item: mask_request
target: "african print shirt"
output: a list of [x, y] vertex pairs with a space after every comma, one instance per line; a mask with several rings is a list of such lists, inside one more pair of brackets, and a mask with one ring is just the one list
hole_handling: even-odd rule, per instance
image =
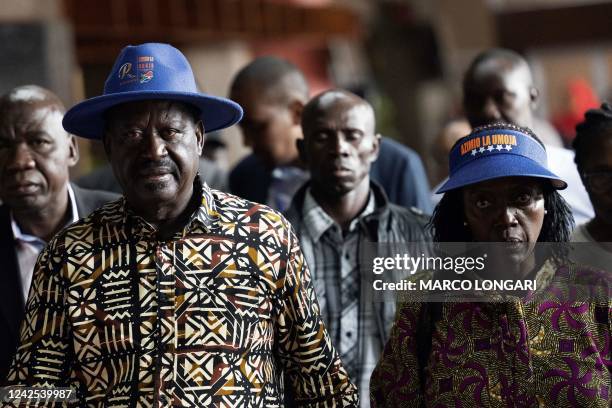
[[[612, 302], [609, 297], [610, 281], [603, 273], [582, 269], [574, 265], [557, 267], [548, 261], [536, 276], [537, 283], [546, 289], [512, 301], [489, 303], [405, 303], [401, 307], [382, 357], [372, 376], [370, 388], [372, 407], [595, 407], [608, 408], [610, 404], [610, 371], [612, 367], [610, 343]], [[593, 299], [591, 290], [602, 290]], [[578, 285], [568, 285], [562, 282], [583, 282]], [[420, 345], [428, 341], [428, 350]]]
[[135, 407], [174, 406], [221, 407], [277, 407], [283, 405], [284, 386], [290, 387], [296, 405], [313, 407], [358, 406], [358, 397], [322, 323], [309, 272], [295, 236], [286, 220], [272, 209], [204, 186], [200, 205], [184, 228], [169, 239], [161, 239], [153, 227], [129, 209], [124, 198], [105, 206], [63, 231], [51, 241], [38, 260], [21, 335], [21, 343], [9, 374], [11, 384], [72, 387], [77, 390], [79, 407], [126, 406]]

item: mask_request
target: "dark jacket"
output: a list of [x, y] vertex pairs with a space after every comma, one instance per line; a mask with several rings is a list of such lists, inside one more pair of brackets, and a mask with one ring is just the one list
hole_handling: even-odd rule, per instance
[[[428, 219], [421, 211], [413, 207], [409, 209], [390, 204], [382, 188], [376, 183], [371, 181], [371, 190], [375, 198], [376, 208], [374, 212], [364, 217], [360, 222], [359, 228], [365, 239], [360, 239], [359, 255], [361, 260], [364, 254], [380, 256], [394, 256], [396, 252], [404, 250], [408, 247], [416, 252], [415, 256], [431, 254], [431, 239], [426, 227]], [[295, 232], [302, 243], [305, 225], [302, 218], [302, 212], [306, 190], [311, 183], [307, 183], [298, 190], [285, 216], [293, 227]], [[395, 317], [395, 301], [390, 301], [374, 303], [381, 344], [385, 344]], [[314, 265], [315, 254], [309, 246], [302, 245], [302, 250], [308, 265]], [[312, 277], [315, 282], [317, 278], [317, 271], [311, 270]], [[392, 280], [398, 281], [404, 276], [396, 275]], [[376, 246], [372, 243], [383, 243], [386, 245]], [[362, 300], [366, 301], [366, 296], [362, 296]], [[396, 247], [392, 244], [401, 244]], [[374, 255], [373, 250], [378, 250]], [[410, 245], [400, 245], [410, 243]]]
[[370, 177], [382, 186], [390, 202], [405, 207], [415, 207], [430, 215], [433, 210], [431, 198], [431, 190], [422, 160], [417, 152], [389, 138], [381, 137], [379, 157], [371, 166]]
[[[428, 214], [432, 212], [431, 192], [423, 164], [418, 154], [413, 150], [391, 139], [383, 137], [380, 144], [379, 158], [373, 163], [370, 172], [370, 178], [382, 186], [390, 202], [405, 207], [416, 207]], [[251, 154], [238, 163], [231, 171], [229, 177], [229, 188], [231, 193], [254, 202], [266, 203], [271, 180], [271, 174], [260, 159]]]
[[[19, 342], [19, 334], [20, 326], [24, 316], [25, 307], [22, 295], [21, 277], [10, 219], [10, 209], [5, 205], [0, 205], [0, 260], [2, 266], [0, 270], [0, 329], [3, 333], [0, 337], [0, 384], [4, 384], [8, 369]], [[118, 195], [109, 192], [83, 189], [71, 183], [74, 194], [78, 213], [80, 217], [84, 217], [100, 206], [119, 197]]]

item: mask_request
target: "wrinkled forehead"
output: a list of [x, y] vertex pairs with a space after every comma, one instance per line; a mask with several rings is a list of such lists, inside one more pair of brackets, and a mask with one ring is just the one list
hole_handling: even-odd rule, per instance
[[195, 121], [199, 120], [199, 113], [198, 109], [191, 105], [179, 101], [167, 100], [157, 100], [152, 100], [134, 101], [117, 105], [109, 109], [105, 113], [105, 117], [107, 124], [122, 123], [140, 120], [148, 119], [153, 116], [161, 120], [190, 120]]
[[59, 106], [45, 99], [36, 100], [28, 99], [23, 99], [4, 104], [0, 111], [0, 116], [2, 120], [0, 124], [3, 128], [10, 127], [26, 130], [42, 130], [52, 135], [67, 134], [62, 126], [63, 112]]
[[49, 101], [48, 94], [41, 89], [37, 87], [24, 87], [17, 89], [7, 95], [7, 98], [10, 103], [40, 103]]
[[0, 98], [0, 108], [3, 112], [10, 111], [15, 111], [26, 110], [29, 112], [39, 109], [47, 108], [58, 111], [63, 114], [65, 109], [63, 104], [56, 95], [45, 89], [34, 85], [28, 85], [15, 88]]
[[531, 74], [527, 65], [501, 60], [489, 60], [478, 65], [472, 72], [468, 73], [465, 84], [469, 90], [473, 91], [477, 89], [493, 82], [508, 86], [521, 86], [528, 87], [532, 82]]
[[375, 122], [372, 108], [367, 104], [346, 99], [341, 99], [331, 96], [327, 98], [328, 95], [324, 95], [321, 99], [317, 107], [312, 113], [308, 121], [315, 128], [325, 127], [342, 128], [350, 128], [362, 130], [365, 133], [374, 133]]
[[543, 189], [545, 185], [546, 181], [540, 178], [525, 176], [511, 176], [507, 177], [504, 177], [487, 180], [476, 183], [463, 187], [464, 192], [469, 193], [480, 192], [503, 193], [508, 191], [512, 191], [518, 188], [526, 189]]

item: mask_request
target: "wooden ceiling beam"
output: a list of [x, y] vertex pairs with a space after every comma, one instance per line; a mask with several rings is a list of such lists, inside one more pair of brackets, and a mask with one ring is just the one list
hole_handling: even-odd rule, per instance
[[359, 36], [360, 23], [356, 15], [347, 9], [335, 7], [311, 8], [272, 2], [268, 0], [112, 0], [108, 1], [90, 0], [64, 0], [65, 12], [74, 27], [78, 59], [82, 62], [90, 62], [105, 60], [109, 57], [109, 50], [113, 50], [111, 61], [116, 54], [116, 47], [148, 41], [162, 41], [182, 45], [231, 39], [244, 40], [256, 40], [282, 38], [296, 38], [323, 39], [335, 36]]
[[497, 28], [500, 45], [520, 51], [535, 47], [549, 47], [574, 45], [597, 42], [610, 42], [612, 38], [612, 31], [610, 27], [612, 12], [612, 3], [601, 3], [578, 6], [511, 12], [502, 12], [496, 16]]

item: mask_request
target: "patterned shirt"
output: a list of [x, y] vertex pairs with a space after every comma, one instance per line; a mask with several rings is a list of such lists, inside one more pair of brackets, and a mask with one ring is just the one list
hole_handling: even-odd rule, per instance
[[315, 255], [314, 263], [311, 267], [316, 289], [323, 285], [325, 290], [317, 290], [318, 298], [322, 305], [321, 312], [332, 339], [351, 378], [358, 386], [362, 408], [369, 407], [369, 383], [371, 374], [377, 362], [382, 345], [379, 340], [371, 302], [361, 302], [362, 290], [359, 266], [359, 241], [364, 237], [358, 224], [361, 219], [374, 212], [376, 206], [374, 194], [370, 193], [367, 203], [363, 211], [351, 221], [347, 230], [343, 232], [340, 227], [318, 204], [308, 188], [305, 194], [302, 216], [307, 233], [300, 236], [301, 244], [311, 246]]
[[[573, 264], [559, 267], [548, 261], [535, 276], [538, 290], [521, 299], [515, 297], [503, 302], [487, 303], [450, 303], [427, 304], [408, 302], [401, 306], [389, 340], [371, 380], [372, 406], [377, 407], [590, 407], [609, 408], [612, 364], [611, 345], [612, 304], [610, 275], [606, 272], [584, 269]], [[427, 353], [422, 345], [425, 341], [430, 347]]]
[[122, 406], [277, 407], [283, 405], [285, 377], [297, 405], [310, 407], [357, 406], [358, 398], [322, 323], [308, 270], [294, 234], [283, 216], [266, 207], [200, 185], [196, 185], [202, 193], [201, 202], [183, 229], [170, 238], [161, 239], [154, 228], [130, 209], [123, 198], [99, 209], [57, 235], [42, 253], [37, 265], [21, 331], [21, 343], [9, 374], [9, 383], [33, 386], [68, 386], [76, 388], [80, 406]]

